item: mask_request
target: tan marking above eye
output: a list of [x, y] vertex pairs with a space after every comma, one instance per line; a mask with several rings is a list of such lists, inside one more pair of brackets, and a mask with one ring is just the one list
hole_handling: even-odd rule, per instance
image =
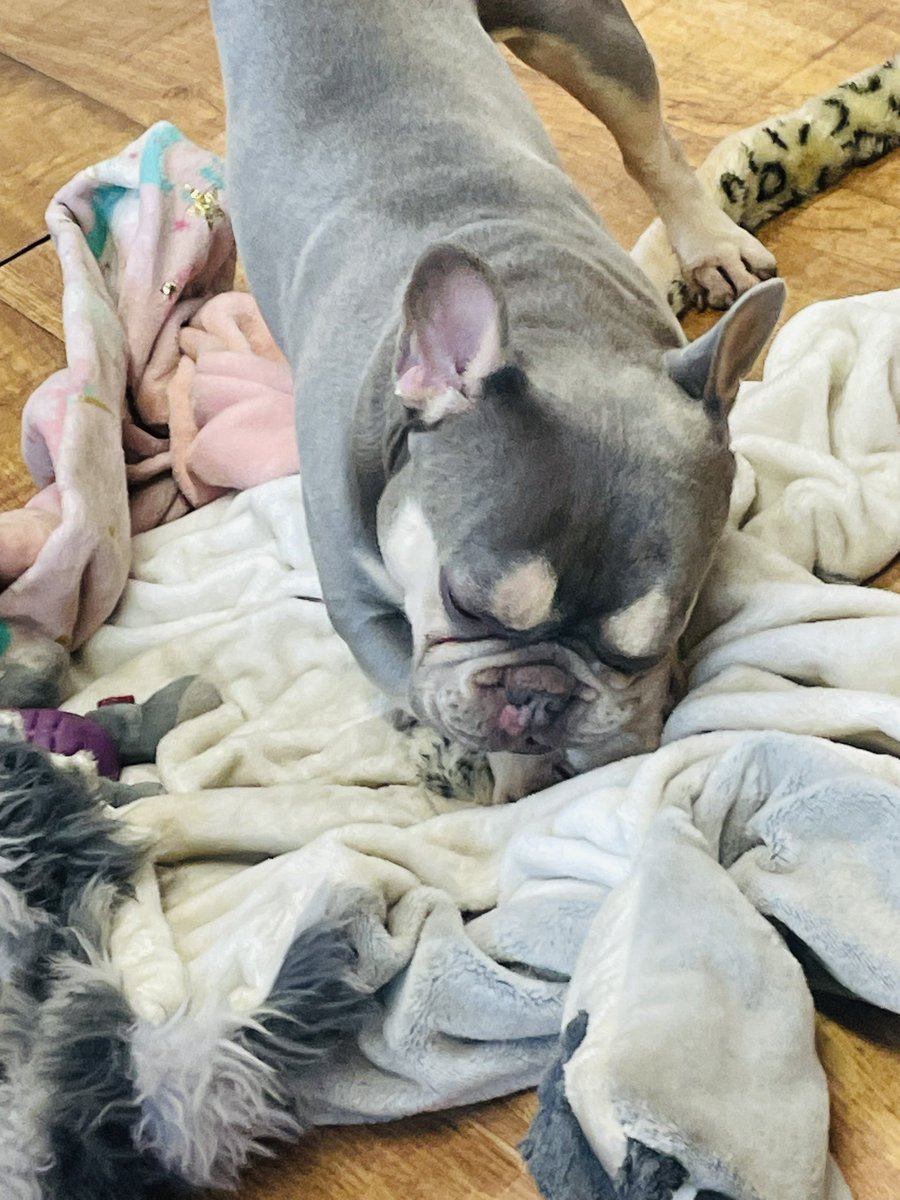
[[489, 603], [491, 614], [506, 627], [518, 631], [525, 631], [550, 621], [555, 617], [554, 603], [558, 580], [550, 564], [542, 557], [535, 557], [515, 566], [492, 587]]
[[662, 588], [656, 587], [623, 609], [609, 617], [603, 623], [603, 633], [612, 646], [624, 655], [640, 658], [653, 652], [668, 621], [670, 607], [669, 602]]

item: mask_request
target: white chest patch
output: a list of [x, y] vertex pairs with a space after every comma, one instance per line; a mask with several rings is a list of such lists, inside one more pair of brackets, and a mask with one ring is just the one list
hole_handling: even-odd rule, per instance
[[638, 657], [651, 654], [656, 648], [661, 630], [667, 625], [669, 614], [669, 603], [662, 588], [655, 588], [625, 608], [606, 619], [603, 624], [604, 635], [612, 645], [624, 655]]
[[436, 544], [430, 527], [420, 506], [413, 500], [407, 499], [400, 507], [383, 541], [381, 549], [387, 571], [402, 593], [404, 609], [411, 625], [415, 649], [420, 653], [427, 635], [449, 633], [449, 624], [440, 594], [440, 566]]
[[491, 591], [490, 606], [491, 613], [508, 628], [518, 631], [529, 630], [552, 619], [554, 615], [554, 603], [558, 581], [556, 574], [544, 557], [534, 557], [516, 566], [496, 583]]

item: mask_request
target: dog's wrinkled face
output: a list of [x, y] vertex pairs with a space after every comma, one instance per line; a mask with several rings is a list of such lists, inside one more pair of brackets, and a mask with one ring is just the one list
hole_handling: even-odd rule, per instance
[[[722, 414], [696, 387], [705, 367], [689, 349], [670, 362], [597, 374], [593, 384], [531, 348], [511, 350], [501, 301], [485, 267], [460, 252], [440, 247], [413, 277], [397, 368], [397, 393], [419, 416], [403, 466], [393, 475], [379, 506], [378, 534], [385, 565], [403, 598], [415, 645], [410, 703], [417, 715], [470, 749], [528, 755], [568, 755], [580, 769], [651, 748], [658, 742], [677, 640], [685, 625], [726, 518], [733, 471]], [[723, 375], [719, 334], [719, 388], [738, 386]]]
[[381, 510], [381, 544], [387, 570], [401, 589], [413, 634], [415, 663], [411, 699], [416, 714], [469, 748], [529, 755], [579, 749], [593, 764], [653, 747], [658, 740], [667, 697], [673, 647], [688, 615], [726, 513], [731, 472], [727, 451], [712, 439], [677, 472], [653, 453], [630, 454], [626, 442], [611, 452], [585, 432], [548, 419], [529, 395], [527, 378], [518, 372], [489, 382], [476, 410], [443, 422], [439, 429], [411, 434], [409, 460], [386, 491]]

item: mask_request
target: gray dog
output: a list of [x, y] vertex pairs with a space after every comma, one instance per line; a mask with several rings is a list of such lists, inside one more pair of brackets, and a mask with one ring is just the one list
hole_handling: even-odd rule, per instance
[[[566, 773], [651, 748], [658, 742], [675, 652], [726, 518], [733, 468], [726, 427], [727, 408], [777, 320], [785, 293], [770, 254], [708, 199], [662, 121], [655, 68], [641, 37], [617, 0], [212, 0], [228, 99], [231, 200], [239, 246], [261, 311], [294, 368], [304, 494], [310, 533], [330, 618], [363, 667], [395, 703], [469, 748], [491, 752], [498, 800], [518, 796]], [[562, 84], [612, 129], [629, 170], [651, 196], [701, 301], [731, 310], [710, 333], [688, 345], [664, 303], [563, 171], [540, 121], [494, 44], [497, 40]]]

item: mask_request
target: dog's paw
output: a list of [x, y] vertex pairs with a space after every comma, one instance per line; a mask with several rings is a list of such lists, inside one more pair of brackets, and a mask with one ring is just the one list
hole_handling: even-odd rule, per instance
[[723, 211], [716, 210], [715, 215], [705, 219], [703, 228], [694, 230], [677, 249], [691, 298], [697, 309], [727, 309], [743, 294], [756, 284], [777, 274], [776, 259], [752, 234], [736, 225]]

